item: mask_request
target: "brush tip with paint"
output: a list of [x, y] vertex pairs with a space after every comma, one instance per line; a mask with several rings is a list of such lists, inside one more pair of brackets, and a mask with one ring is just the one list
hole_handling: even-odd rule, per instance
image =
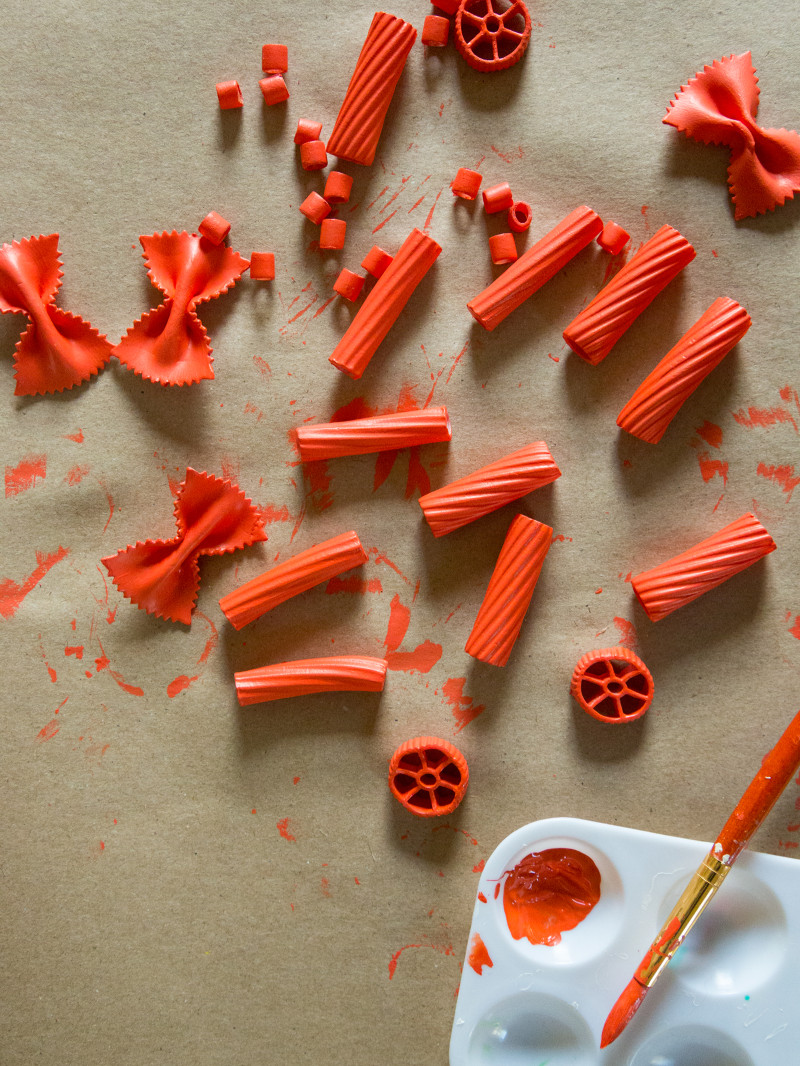
[[602, 1032], [600, 1048], [604, 1048], [615, 1041], [625, 1028], [642, 1003], [649, 988], [641, 984], [636, 978], [632, 978], [608, 1015]]

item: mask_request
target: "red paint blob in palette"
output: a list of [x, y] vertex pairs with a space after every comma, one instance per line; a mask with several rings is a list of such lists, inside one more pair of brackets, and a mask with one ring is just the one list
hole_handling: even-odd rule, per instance
[[597, 866], [588, 855], [571, 848], [552, 848], [526, 855], [508, 874], [503, 889], [503, 907], [509, 930], [516, 940], [526, 938], [533, 944], [552, 946], [559, 943], [563, 933], [575, 928], [590, 912], [600, 899], [601, 875]]

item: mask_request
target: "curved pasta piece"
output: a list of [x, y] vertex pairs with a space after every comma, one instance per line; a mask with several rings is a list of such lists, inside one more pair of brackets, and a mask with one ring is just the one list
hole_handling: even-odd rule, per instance
[[367, 555], [355, 531], [350, 531], [309, 548], [258, 576], [220, 599], [219, 604], [231, 624], [238, 630], [285, 601], [329, 579], [366, 562]]
[[442, 246], [415, 227], [367, 296], [329, 359], [334, 366], [354, 379], [359, 379], [418, 285], [440, 254]]
[[399, 18], [383, 12], [376, 12], [374, 16], [327, 145], [327, 153], [363, 165], [369, 165], [373, 162], [384, 121], [396, 87], [417, 34], [413, 26]]
[[141, 609], [164, 619], [190, 624], [200, 582], [198, 559], [203, 555], [221, 555], [267, 539], [262, 519], [250, 500], [232, 482], [187, 467], [186, 476], [178, 489], [174, 509], [178, 534], [170, 540], [150, 540], [139, 542], [101, 560], [121, 592]]
[[470, 313], [486, 329], [491, 331], [540, 288], [602, 232], [603, 224], [599, 216], [587, 206], [577, 208], [521, 256], [485, 289], [466, 305]]
[[728, 526], [684, 552], [661, 564], [632, 578], [633, 589], [651, 621], [657, 621], [716, 587], [775, 550], [776, 546], [768, 531], [751, 513], [747, 513]]
[[755, 121], [759, 102], [758, 81], [749, 51], [743, 54], [725, 57], [706, 66], [683, 86], [668, 105], [663, 123], [674, 127], [700, 143], [724, 145], [730, 149], [728, 182], [737, 220], [773, 210], [800, 191], [800, 135], [794, 130], [761, 128]]
[[633, 256], [564, 331], [564, 340], [575, 353], [592, 365], [598, 365], [637, 318], [655, 298], [696, 255], [694, 248], [677, 230], [664, 224]]
[[296, 696], [335, 691], [383, 691], [387, 667], [385, 660], [367, 656], [334, 656], [332, 657], [291, 661], [235, 673], [234, 678], [237, 696], [241, 706], [267, 702]]
[[649, 443], [657, 443], [685, 401], [749, 330], [752, 321], [746, 310], [735, 301], [725, 296], [716, 300], [668, 353], [638, 387], [617, 418], [617, 424], [627, 432]]
[[506, 665], [519, 634], [552, 539], [552, 528], [524, 515], [517, 515], [510, 526], [465, 649], [474, 658], [489, 664], [501, 667]]
[[112, 346], [107, 338], [78, 316], [57, 307], [54, 300], [62, 279], [60, 254], [58, 248], [58, 233], [4, 243], [0, 249], [0, 313], [20, 313], [27, 316], [30, 323], [15, 347], [15, 395], [35, 395], [59, 392], [86, 381], [100, 370], [110, 359]]
[[296, 437], [301, 460], [306, 462], [392, 450], [451, 440], [451, 429], [447, 409], [443, 406], [414, 411], [400, 412], [335, 422], [297, 427]]
[[544, 485], [556, 480], [561, 474], [545, 442], [534, 442], [517, 451], [443, 487], [421, 496], [418, 501], [434, 535], [440, 537], [474, 521]]
[[250, 264], [228, 246], [216, 245], [199, 234], [172, 231], [140, 237], [148, 275], [155, 286], [167, 297], [159, 307], [146, 313], [132, 325], [112, 352], [120, 361], [142, 377], [164, 385], [183, 385], [214, 377], [209, 339], [205, 328], [196, 314], [197, 306], [222, 294], [232, 287]]

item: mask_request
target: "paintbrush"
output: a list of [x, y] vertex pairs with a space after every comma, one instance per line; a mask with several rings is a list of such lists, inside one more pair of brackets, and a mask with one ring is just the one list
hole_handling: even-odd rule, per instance
[[785, 788], [800, 763], [800, 710], [775, 746], [763, 760], [761, 767], [725, 824], [718, 838], [687, 885], [637, 969], [632, 979], [609, 1013], [602, 1032], [601, 1049], [611, 1044], [624, 1030], [663, 970], [709, 903], [737, 858]]

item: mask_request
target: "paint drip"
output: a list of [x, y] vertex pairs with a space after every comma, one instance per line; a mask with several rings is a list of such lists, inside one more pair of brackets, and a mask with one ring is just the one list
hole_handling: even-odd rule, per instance
[[503, 906], [509, 930], [515, 939], [527, 938], [532, 944], [553, 946], [559, 943], [563, 933], [574, 928], [589, 914], [600, 898], [601, 875], [596, 865], [590, 857], [574, 849], [554, 848], [526, 855], [507, 875], [503, 892]]

